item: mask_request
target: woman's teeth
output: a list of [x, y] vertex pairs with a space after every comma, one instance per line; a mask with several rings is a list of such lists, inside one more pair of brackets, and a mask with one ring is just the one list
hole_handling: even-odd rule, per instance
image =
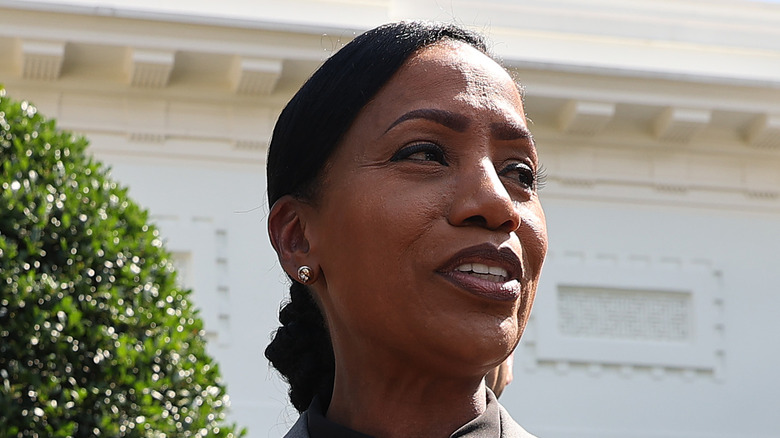
[[477, 263], [467, 263], [457, 267], [456, 270], [486, 280], [496, 282], [503, 282], [508, 280], [508, 273], [504, 268]]

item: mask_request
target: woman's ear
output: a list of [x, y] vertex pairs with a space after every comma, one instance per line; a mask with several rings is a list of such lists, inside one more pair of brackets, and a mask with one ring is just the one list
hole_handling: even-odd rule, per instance
[[268, 217], [268, 231], [271, 242], [278, 256], [283, 269], [292, 277], [296, 278], [299, 266], [314, 264], [309, 254], [310, 246], [305, 234], [306, 224], [305, 216], [306, 204], [288, 195], [282, 197], [274, 203]]

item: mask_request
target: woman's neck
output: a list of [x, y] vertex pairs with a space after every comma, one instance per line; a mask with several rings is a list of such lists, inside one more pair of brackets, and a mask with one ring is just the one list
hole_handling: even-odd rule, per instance
[[482, 414], [486, 407], [486, 389], [482, 378], [478, 375], [470, 377], [445, 377], [440, 374], [418, 372], [407, 363], [389, 366], [388, 362], [368, 360], [358, 366], [348, 367], [337, 362], [333, 395], [326, 415], [328, 419], [357, 431], [379, 438], [411, 437], [446, 438], [463, 425]]

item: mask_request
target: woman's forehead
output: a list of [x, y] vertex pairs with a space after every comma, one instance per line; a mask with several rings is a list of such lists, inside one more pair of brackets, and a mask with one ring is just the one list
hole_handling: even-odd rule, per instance
[[494, 89], [517, 92], [519, 91], [514, 81], [506, 70], [494, 60], [482, 52], [471, 46], [462, 42], [446, 40], [423, 48], [410, 57], [398, 73], [413, 72], [418, 75], [434, 77], [442, 74], [451, 77], [461, 77], [464, 82], [479, 90], [487, 91]]
[[435, 44], [422, 49], [408, 59], [365, 109], [371, 112], [378, 112], [388, 117], [396, 111], [407, 111], [416, 107], [462, 106], [464, 108], [482, 108], [501, 113], [511, 118], [525, 121], [521, 92], [517, 85], [504, 68], [483, 53], [467, 44], [459, 42], [448, 41]]

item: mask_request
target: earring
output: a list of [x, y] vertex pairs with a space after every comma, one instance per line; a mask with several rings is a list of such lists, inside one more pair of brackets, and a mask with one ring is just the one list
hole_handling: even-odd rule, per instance
[[297, 274], [298, 278], [303, 284], [307, 284], [311, 278], [312, 274], [312, 270], [309, 266], [303, 265], [298, 268]]

